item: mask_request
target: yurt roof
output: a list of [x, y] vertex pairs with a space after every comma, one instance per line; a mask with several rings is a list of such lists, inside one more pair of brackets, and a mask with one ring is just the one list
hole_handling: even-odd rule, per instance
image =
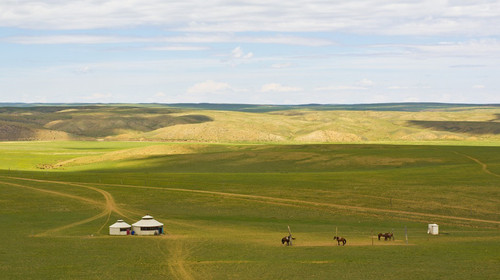
[[122, 220], [117, 220], [117, 222], [111, 225], [110, 224], [110, 228], [131, 228], [131, 225], [130, 225]]
[[133, 224], [133, 226], [146, 227], [159, 227], [163, 226], [163, 223], [161, 223], [156, 220], [151, 216], [149, 215], [145, 215], [147, 216], [141, 217], [143, 218], [139, 221]]

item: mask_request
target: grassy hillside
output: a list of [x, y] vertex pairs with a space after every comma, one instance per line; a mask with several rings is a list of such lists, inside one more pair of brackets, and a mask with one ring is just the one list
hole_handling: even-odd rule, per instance
[[[155, 279], [423, 279], [495, 279], [500, 272], [500, 202], [498, 181], [500, 174], [500, 147], [392, 145], [268, 145], [119, 142], [3, 142], [0, 146], [0, 218], [2, 222], [0, 254], [0, 274], [7, 279]], [[165, 224], [167, 235], [147, 237], [109, 237], [108, 228], [117, 218], [132, 223], [149, 213]], [[287, 234], [289, 224], [296, 239], [293, 247], [284, 247], [279, 240]], [[377, 241], [375, 233], [393, 231], [396, 241]], [[441, 236], [426, 235], [427, 223], [439, 223]], [[348, 239], [347, 246], [337, 246], [332, 238], [336, 233]]]
[[74, 139], [91, 140], [130, 132], [135, 133], [140, 133], [171, 126], [183, 124], [191, 124], [212, 121], [209, 117], [203, 115], [189, 114], [171, 115], [179, 111], [167, 108], [155, 108], [120, 106], [94, 106], [50, 106], [28, 107], [8, 107], [0, 108], [0, 140], [61, 140]]
[[447, 141], [476, 141], [498, 143], [500, 139], [500, 107], [496, 105], [463, 105], [410, 103], [406, 104], [338, 105], [268, 106], [261, 105], [215, 104], [129, 105], [72, 105], [21, 107], [0, 107], [0, 140], [93, 140], [124, 141], [163, 141], [176, 142], [181, 141], [219, 143], [346, 143], [391, 142]]

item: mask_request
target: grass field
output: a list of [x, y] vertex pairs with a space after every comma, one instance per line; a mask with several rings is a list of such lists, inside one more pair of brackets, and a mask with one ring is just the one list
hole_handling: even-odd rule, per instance
[[[6, 279], [325, 279], [496, 279], [500, 272], [500, 146], [402, 145], [284, 145], [115, 142], [5, 142], [0, 144], [0, 240], [0, 276]], [[107, 227], [120, 218], [131, 224], [148, 213], [165, 224], [166, 235], [143, 237], [135, 236], [109, 237]], [[296, 239], [293, 247], [285, 247], [280, 242], [289, 224]], [[440, 236], [430, 236], [426, 234], [428, 222], [440, 224]], [[395, 241], [377, 241], [375, 233], [394, 231]], [[332, 238], [336, 232], [347, 239], [347, 245], [338, 247]]]

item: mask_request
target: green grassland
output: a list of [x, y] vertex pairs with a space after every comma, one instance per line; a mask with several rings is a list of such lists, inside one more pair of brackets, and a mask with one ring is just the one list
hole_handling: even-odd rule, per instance
[[[0, 144], [0, 276], [6, 279], [378, 279], [497, 279], [500, 271], [500, 148], [492, 132], [486, 146], [478, 134], [464, 142], [454, 140], [446, 145], [407, 145], [389, 138], [386, 144], [260, 144], [253, 142], [224, 144], [204, 142], [191, 143], [78, 141], [4, 142]], [[108, 226], [120, 218], [131, 224], [147, 213], [165, 224], [166, 235], [146, 237], [133, 236], [113, 237], [108, 235]], [[296, 239], [292, 247], [283, 246], [280, 241], [287, 233], [289, 224]], [[376, 233], [394, 231], [395, 241], [381, 241], [372, 238]], [[228, 112], [214, 111], [208, 116], [215, 121], [188, 124], [196, 126], [214, 123]], [[484, 120], [493, 116], [491, 111], [478, 113], [473, 108], [469, 119]], [[441, 235], [429, 236], [426, 232], [428, 223], [439, 223]], [[337, 246], [333, 239], [336, 232], [348, 240], [346, 246]], [[249, 115], [250, 118], [281, 116], [285, 112]], [[428, 118], [444, 115], [459, 119], [453, 112], [434, 112]], [[237, 111], [232, 117], [253, 113]], [[182, 116], [191, 114], [183, 111], [171, 117]], [[377, 112], [367, 112], [369, 119]]]

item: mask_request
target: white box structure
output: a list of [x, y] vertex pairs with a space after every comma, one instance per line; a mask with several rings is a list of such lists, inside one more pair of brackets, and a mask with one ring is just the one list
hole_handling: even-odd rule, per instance
[[439, 226], [436, 224], [428, 224], [428, 232], [426, 233], [433, 235], [438, 235], [439, 233]]

